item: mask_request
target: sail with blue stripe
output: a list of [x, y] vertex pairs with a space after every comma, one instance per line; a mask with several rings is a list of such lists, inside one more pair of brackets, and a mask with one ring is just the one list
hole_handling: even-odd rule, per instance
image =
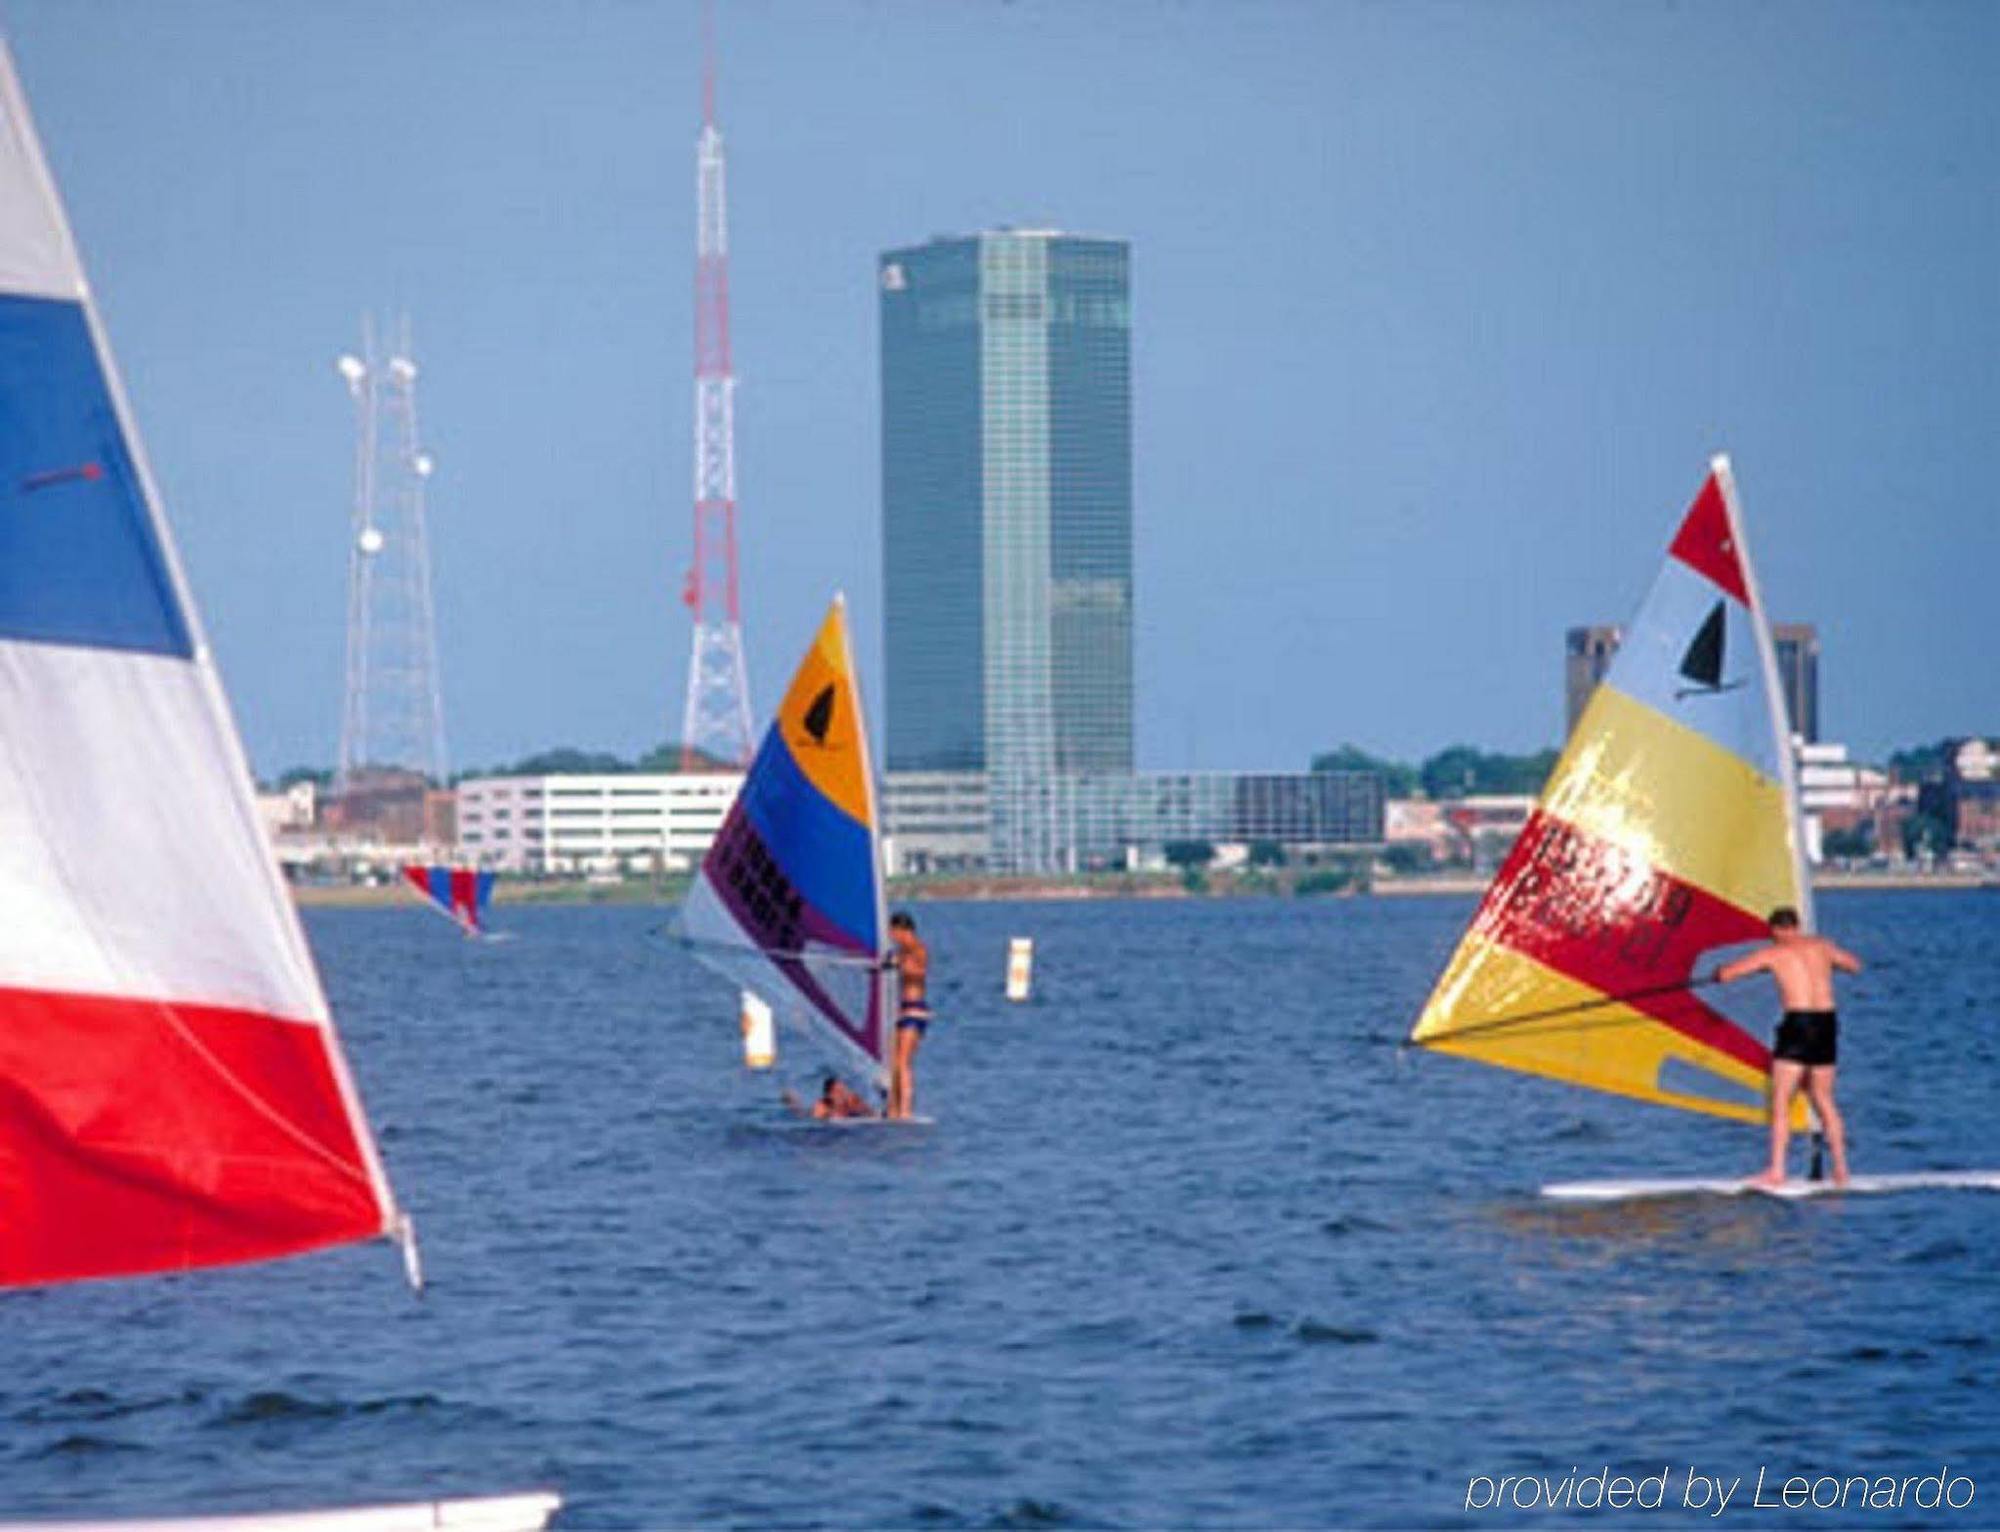
[[807, 1031], [837, 1065], [860, 1082], [884, 1091], [894, 1026], [884, 956], [886, 937], [877, 799], [843, 600], [836, 598], [796, 673], [682, 908], [682, 934], [702, 962], [770, 1002], [778, 1015]]
[[404, 879], [437, 910], [458, 924], [467, 936], [476, 937], [485, 934], [484, 919], [496, 877], [492, 871], [438, 864], [409, 864], [402, 868]]
[[0, 1105], [0, 1288], [172, 1271], [260, 1260], [389, 1235], [411, 1246], [346, 1064], [305, 938], [255, 812], [248, 768], [70, 232], [5, 44], [0, 42]]

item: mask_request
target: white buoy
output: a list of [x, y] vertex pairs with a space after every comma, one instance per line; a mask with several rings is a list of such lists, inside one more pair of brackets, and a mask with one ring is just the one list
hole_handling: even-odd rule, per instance
[[1033, 963], [1033, 943], [1031, 938], [1016, 937], [1010, 939], [1006, 979], [1006, 997], [1009, 1001], [1022, 1002], [1029, 998]]
[[775, 1063], [775, 1032], [771, 1007], [752, 992], [744, 991], [741, 997], [741, 1023], [746, 1067], [755, 1070], [771, 1069]]

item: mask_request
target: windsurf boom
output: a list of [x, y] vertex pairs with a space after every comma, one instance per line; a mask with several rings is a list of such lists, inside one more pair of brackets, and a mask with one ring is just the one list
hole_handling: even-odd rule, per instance
[[1664, 566], [1554, 769], [1540, 802], [1497, 875], [1409, 1037], [1412, 1044], [1667, 1106], [1755, 1122], [1767, 1121], [1770, 1054], [1766, 1046], [1701, 999], [1697, 970], [1707, 953], [1765, 937], [1768, 911], [1788, 905], [1811, 927], [1811, 902], [1798, 829], [1792, 759], [1770, 635], [1744, 538], [1728, 461], [1718, 457], [1670, 545]]

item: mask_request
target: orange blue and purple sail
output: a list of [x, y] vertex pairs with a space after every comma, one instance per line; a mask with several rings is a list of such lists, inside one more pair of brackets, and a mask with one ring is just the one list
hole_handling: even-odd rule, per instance
[[1720, 950], [1764, 938], [1771, 910], [1790, 905], [1810, 924], [1809, 891], [1800, 854], [1789, 736], [1780, 708], [1770, 636], [1743, 538], [1728, 461], [1719, 457], [1672, 540], [1664, 566], [1562, 754], [1533, 815], [1510, 852], [1410, 1035], [1413, 1044], [1672, 1107], [1752, 1121], [1767, 1120], [1770, 1055], [1764, 1043], [1704, 1001], [1697, 981]]
[[807, 1028], [846, 1071], [879, 1088], [884, 1084], [893, 1031], [883, 966], [885, 929], [876, 796], [844, 605], [837, 597], [799, 667], [682, 908], [682, 934], [700, 959], [765, 999], [780, 1015]]

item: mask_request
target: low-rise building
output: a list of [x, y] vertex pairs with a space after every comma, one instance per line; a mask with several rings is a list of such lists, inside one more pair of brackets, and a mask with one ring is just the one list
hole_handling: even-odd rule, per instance
[[1943, 821], [1950, 833], [1952, 844], [1970, 850], [1991, 853], [2000, 851], [2000, 743], [1977, 737], [1948, 739], [1942, 743], [1943, 771], [1941, 781], [1925, 784], [1921, 796], [1921, 810]]
[[1827, 836], [1865, 829], [1871, 843], [1879, 846], [1880, 816], [1889, 798], [1890, 782], [1886, 772], [1850, 761], [1848, 747], [1838, 743], [1813, 743], [1794, 737], [1795, 767], [1807, 859], [1816, 865], [1825, 860]]
[[1383, 836], [1383, 784], [1379, 774], [1364, 771], [1300, 773], [1210, 772], [1065, 772], [999, 786], [984, 772], [894, 772], [885, 781], [885, 813], [892, 873], [989, 870], [999, 872], [1061, 873], [1164, 865], [1166, 849], [1177, 843], [1207, 843], [1226, 861], [1231, 850], [1269, 844], [1304, 854], [1380, 846]]
[[468, 861], [505, 871], [539, 873], [637, 872], [684, 869], [694, 865], [712, 844], [744, 779], [738, 772], [570, 775], [472, 778], [458, 784], [458, 844]]
[[1532, 795], [1485, 794], [1445, 800], [1407, 799], [1390, 801], [1385, 807], [1385, 843], [1422, 848], [1433, 863], [1450, 866], [1497, 867], [1534, 813], [1538, 800]]
[[885, 778], [883, 795], [884, 859], [890, 876], [978, 871], [987, 867], [990, 839], [987, 778], [981, 771], [892, 772]]
[[255, 797], [258, 815], [268, 837], [274, 838], [282, 832], [297, 832], [309, 830], [315, 826], [318, 794], [317, 784], [307, 777], [286, 787], [267, 791], [260, 788]]

